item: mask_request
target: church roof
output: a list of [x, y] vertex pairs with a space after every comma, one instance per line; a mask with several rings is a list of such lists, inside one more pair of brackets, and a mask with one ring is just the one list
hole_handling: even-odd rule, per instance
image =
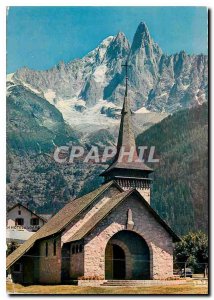
[[134, 170], [147, 171], [147, 173], [149, 173], [153, 172], [153, 169], [152, 169], [142, 162], [120, 162], [116, 161], [112, 163], [105, 171], [100, 174], [102, 176], [106, 174], [110, 171], [114, 169], [125, 169]]
[[25, 253], [31, 248], [32, 248], [36, 241], [49, 236], [56, 234], [60, 232], [78, 215], [85, 209], [101, 194], [112, 185], [116, 185], [121, 191], [123, 191], [121, 187], [115, 182], [111, 181], [101, 186], [97, 189], [79, 198], [74, 199], [67, 204], [30, 238], [7, 257], [7, 261], [6, 264], [8, 268], [14, 263]]
[[82, 227], [69, 239], [65, 242], [70, 242], [82, 239], [87, 234], [108, 214], [113, 208], [123, 200], [127, 197], [126, 196], [130, 194], [130, 191], [125, 191], [116, 196], [113, 197], [104, 205], [94, 214], [92, 216], [86, 223], [84, 223]]
[[83, 238], [93, 230], [99, 222], [103, 220], [114, 208], [125, 200], [129, 195], [134, 194], [142, 201], [142, 204], [146, 206], [146, 207], [162, 227], [164, 227], [167, 232], [173, 237], [173, 241], [176, 242], [180, 241], [180, 239], [174, 232], [167, 224], [157, 213], [142, 196], [136, 189], [132, 189], [132, 190], [127, 191], [120, 193], [120, 194], [113, 197], [104, 205], [94, 214], [91, 217], [88, 221], [83, 224], [77, 232], [66, 241], [67, 242], [73, 242], [79, 240]]
[[114, 181], [110, 181], [97, 189], [79, 198], [77, 198], [71, 201], [66, 205], [55, 215], [39, 230], [24, 243], [8, 256], [6, 265], [7, 269], [12, 266], [15, 262], [29, 250], [32, 248], [36, 241], [59, 233], [63, 231], [69, 223], [85, 209], [100, 195], [111, 186], [113, 185], [117, 186], [121, 193], [111, 198], [92, 215], [74, 235], [68, 240], [65, 242], [69, 242], [79, 240], [83, 238], [94, 229], [96, 225], [106, 217], [114, 208], [125, 200], [129, 195], [134, 194], [137, 196], [152, 214], [155, 218], [169, 233], [173, 237], [173, 241], [179, 241], [180, 239], [172, 230], [151, 207], [145, 199], [141, 195], [138, 191], [134, 189], [127, 191], [123, 191], [121, 187]]

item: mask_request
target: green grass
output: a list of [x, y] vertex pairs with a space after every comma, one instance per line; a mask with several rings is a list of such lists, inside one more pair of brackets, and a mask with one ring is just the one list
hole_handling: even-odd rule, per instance
[[15, 293], [28, 294], [86, 294], [84, 295], [91, 294], [208, 294], [208, 287], [206, 286], [182, 285], [164, 286], [140, 287], [83, 287], [68, 285], [38, 285], [24, 286], [17, 284], [7, 283], [7, 292], [11, 294]]

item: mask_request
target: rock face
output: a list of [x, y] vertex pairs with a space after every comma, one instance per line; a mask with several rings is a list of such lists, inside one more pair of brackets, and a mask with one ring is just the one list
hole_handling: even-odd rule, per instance
[[[125, 69], [121, 66], [128, 58], [129, 66], [129, 94], [132, 101], [132, 106], [134, 110], [145, 107], [151, 111], [159, 111], [173, 112], [182, 108], [186, 108], [200, 104], [207, 100], [208, 68], [208, 59], [206, 55], [189, 55], [182, 51], [173, 55], [164, 54], [161, 49], [153, 40], [145, 23], [140, 23], [135, 34], [131, 47], [124, 33], [120, 32], [115, 36], [108, 37], [96, 48], [80, 59], [77, 59], [66, 64], [62, 62], [50, 70], [44, 71], [35, 71], [27, 68], [23, 68], [17, 71], [12, 77], [15, 82], [28, 86], [57, 107], [63, 114], [63, 108], [66, 104], [66, 109], [71, 111], [70, 117], [67, 121], [71, 123], [72, 112], [82, 112], [83, 119], [87, 109], [96, 108], [100, 101], [107, 100], [99, 106], [99, 113], [106, 110], [103, 108], [109, 107], [109, 102], [120, 108], [123, 100], [124, 91]], [[107, 114], [109, 117], [109, 112], [107, 109]]]

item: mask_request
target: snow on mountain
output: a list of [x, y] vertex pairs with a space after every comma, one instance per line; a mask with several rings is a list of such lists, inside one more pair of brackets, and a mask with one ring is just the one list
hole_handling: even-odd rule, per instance
[[[206, 55], [189, 55], [182, 51], [173, 55], [165, 55], [161, 49], [153, 40], [145, 23], [141, 22], [137, 28], [131, 47], [124, 33], [120, 32], [115, 36], [110, 36], [105, 39], [94, 49], [82, 58], [74, 60], [66, 64], [61, 62], [50, 70], [42, 71], [35, 71], [25, 67], [10, 75], [7, 80], [13, 80], [14, 84], [20, 84], [30, 89], [57, 107], [62, 113], [65, 120], [72, 125], [88, 124], [88, 122], [95, 124], [102, 122], [101, 126], [106, 127], [106, 123], [113, 124], [117, 122], [119, 111], [122, 106], [124, 93], [125, 71], [122, 66], [128, 57], [129, 69], [129, 93], [132, 109], [138, 113], [150, 111], [171, 113], [182, 108], [186, 108], [201, 104], [207, 100], [208, 94], [208, 64]], [[116, 105], [111, 108], [108, 103]]]
[[107, 69], [108, 69], [106, 65], [101, 65], [99, 66], [98, 66], [93, 74], [94, 79], [97, 83], [104, 84], [105, 82], [106, 77], [105, 75], [107, 71]]
[[134, 112], [137, 113], [149, 113], [151, 112], [144, 107], [141, 108]]
[[73, 98], [65, 101], [63, 100], [57, 101], [56, 108], [61, 112], [63, 116], [65, 121], [72, 126], [75, 130], [81, 131], [85, 133], [92, 132], [99, 129], [106, 129], [112, 126], [119, 125], [119, 119], [111, 118], [106, 116], [106, 114], [102, 114], [102, 109], [103, 107], [111, 109], [116, 109], [120, 112], [121, 108], [119, 108], [114, 104], [101, 99], [99, 101], [95, 106], [87, 109], [85, 107], [85, 101], [81, 100], [77, 98]]
[[11, 74], [7, 74], [6, 79], [8, 81], [13, 81], [13, 78], [12, 80], [14, 73], [9, 73]]
[[49, 89], [48, 88], [47, 92], [44, 93], [44, 96], [46, 100], [47, 100], [52, 104], [54, 104], [54, 100], [56, 96], [56, 94], [53, 90]]

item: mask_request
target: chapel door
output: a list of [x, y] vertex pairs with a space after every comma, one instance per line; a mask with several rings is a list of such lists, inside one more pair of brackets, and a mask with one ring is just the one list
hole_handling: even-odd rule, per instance
[[125, 279], [125, 254], [123, 250], [120, 246], [116, 245], [113, 244], [113, 279]]

